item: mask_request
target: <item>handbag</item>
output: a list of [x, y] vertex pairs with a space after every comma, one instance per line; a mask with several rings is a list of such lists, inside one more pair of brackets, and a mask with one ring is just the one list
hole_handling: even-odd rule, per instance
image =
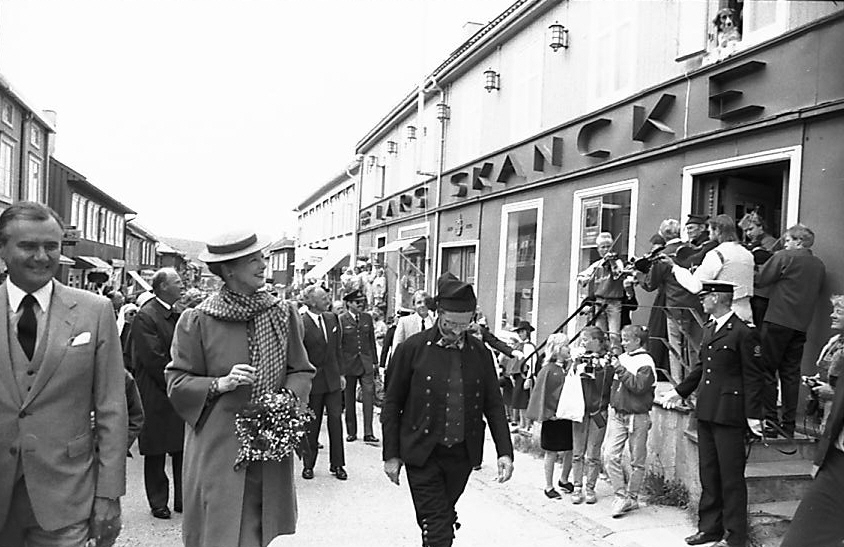
[[579, 423], [583, 421], [585, 410], [585, 403], [582, 385], [579, 375], [575, 373], [575, 366], [570, 366], [565, 379], [555, 414], [557, 419], [567, 419]]

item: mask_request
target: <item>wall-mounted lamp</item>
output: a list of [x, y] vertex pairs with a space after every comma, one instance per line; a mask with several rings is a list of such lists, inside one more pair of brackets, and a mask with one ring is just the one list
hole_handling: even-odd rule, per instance
[[378, 157], [375, 155], [369, 155], [367, 158], [367, 166], [369, 170], [370, 170], [377, 166], [378, 164]]
[[490, 68], [484, 72], [484, 88], [489, 92], [500, 89], [500, 74], [496, 72]]
[[411, 141], [416, 139], [416, 127], [412, 125], [408, 125], [407, 127], [406, 125], [406, 137], [408, 141]]
[[391, 154], [397, 154], [398, 152], [398, 143], [394, 141], [387, 141], [386, 146], [387, 144], [387, 152]]
[[555, 23], [549, 26], [551, 36], [549, 45], [555, 52], [560, 48], [568, 48], [569, 44], [569, 31], [562, 25], [555, 21]]
[[436, 106], [436, 118], [440, 121], [450, 120], [450, 108], [447, 104], [443, 103], [438, 103]]

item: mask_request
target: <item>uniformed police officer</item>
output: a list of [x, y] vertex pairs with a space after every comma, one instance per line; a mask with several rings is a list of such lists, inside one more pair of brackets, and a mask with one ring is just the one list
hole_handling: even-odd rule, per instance
[[713, 547], [744, 547], [747, 543], [747, 490], [745, 480], [745, 433], [748, 428], [756, 435], [761, 435], [763, 411], [764, 370], [761, 361], [761, 352], [757, 333], [731, 311], [733, 284], [714, 281], [703, 283], [703, 288], [699, 294], [704, 312], [711, 315], [712, 319], [703, 336], [699, 362], [686, 379], [662, 398], [663, 407], [672, 408], [697, 389], [697, 402], [699, 469], [702, 490], [700, 498], [698, 532], [686, 538], [686, 544], [697, 545], [717, 541]]
[[476, 310], [476, 299], [472, 287], [446, 272], [438, 281], [437, 301], [439, 313], [435, 327], [413, 335], [397, 347], [390, 366], [393, 370], [382, 411], [383, 451], [384, 469], [391, 481], [398, 485], [400, 469], [404, 465], [425, 547], [451, 546], [457, 524], [455, 505], [463, 491], [474, 466], [480, 465], [483, 451], [485, 417], [489, 425], [498, 456], [498, 481], [503, 482], [509, 479], [513, 470], [513, 450], [496, 372], [490, 353], [479, 339], [466, 334]]
[[344, 296], [347, 310], [338, 316], [341, 330], [341, 345], [342, 355], [341, 372], [347, 381], [344, 389], [345, 415], [347, 434], [346, 441], [351, 442], [357, 440], [356, 388], [360, 383], [362, 395], [364, 442], [374, 444], [379, 442], [373, 430], [374, 394], [374, 378], [378, 364], [373, 321], [370, 314], [363, 311], [366, 304], [366, 298], [357, 288]]

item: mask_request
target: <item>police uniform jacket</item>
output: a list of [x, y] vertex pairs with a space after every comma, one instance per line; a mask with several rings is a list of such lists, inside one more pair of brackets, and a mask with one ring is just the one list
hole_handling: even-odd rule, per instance
[[475, 336], [467, 335], [465, 346], [461, 350], [440, 348], [436, 343], [440, 336], [438, 328], [432, 328], [410, 337], [397, 348], [391, 363], [392, 375], [382, 410], [383, 460], [399, 457], [408, 465], [422, 466], [444, 435], [442, 419], [445, 414], [448, 372], [451, 360], [445, 352], [459, 352], [462, 366], [464, 422], [464, 440], [470, 462], [473, 466], [481, 464], [483, 450], [485, 418], [489, 425], [498, 456], [513, 456], [513, 449], [495, 367], [491, 354]]
[[697, 403], [696, 410], [698, 419], [728, 426], [746, 427], [748, 418], [763, 418], [763, 396], [764, 376], [758, 334], [733, 313], [724, 325], [713, 334], [714, 322], [706, 329], [701, 343], [700, 361], [683, 382], [675, 388], [678, 394], [686, 399], [697, 388]]
[[342, 374], [348, 376], [359, 376], [372, 373], [377, 362], [377, 353], [375, 341], [373, 321], [371, 315], [365, 312], [360, 312], [357, 323], [351, 312], [347, 311], [338, 316], [342, 332], [341, 339], [343, 363], [341, 369]]

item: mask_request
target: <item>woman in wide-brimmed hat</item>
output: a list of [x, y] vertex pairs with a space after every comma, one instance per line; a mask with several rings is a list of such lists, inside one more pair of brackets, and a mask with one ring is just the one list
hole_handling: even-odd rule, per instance
[[279, 300], [263, 290], [265, 263], [261, 252], [268, 242], [251, 233], [237, 232], [224, 235], [209, 242], [199, 258], [208, 264], [210, 271], [223, 280], [223, 287], [196, 307], [183, 312], [177, 325], [172, 348], [173, 361], [166, 370], [169, 397], [174, 407], [186, 422], [184, 465], [184, 507], [183, 540], [186, 547], [217, 545], [245, 547], [265, 547], [277, 535], [294, 533], [297, 517], [292, 461], [290, 455], [278, 461], [259, 457], [235, 468], [235, 462], [242, 463], [243, 450], [235, 425], [237, 415], [267, 395], [281, 393], [285, 387], [302, 401], [307, 400], [314, 372], [303, 345], [301, 319], [291, 304]]

